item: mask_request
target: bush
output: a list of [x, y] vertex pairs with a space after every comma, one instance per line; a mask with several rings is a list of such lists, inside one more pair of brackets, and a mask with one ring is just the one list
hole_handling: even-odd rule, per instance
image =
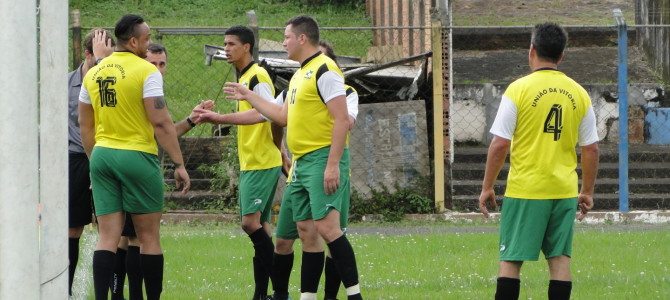
[[384, 186], [380, 190], [373, 188], [370, 189], [371, 193], [370, 197], [366, 197], [354, 190], [351, 196], [350, 219], [355, 220], [360, 220], [364, 215], [371, 214], [375, 214], [382, 215], [383, 221], [392, 222], [397, 222], [402, 220], [405, 214], [410, 214], [417, 213], [421, 214], [434, 212], [434, 202], [432, 180], [428, 177], [419, 177], [406, 187], [400, 187], [397, 183], [392, 192], [388, 187]]

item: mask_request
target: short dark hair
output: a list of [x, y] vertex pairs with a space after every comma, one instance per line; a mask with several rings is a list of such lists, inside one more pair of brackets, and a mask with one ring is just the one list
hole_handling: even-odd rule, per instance
[[307, 15], [302, 14], [294, 17], [288, 20], [285, 25], [292, 25], [292, 30], [296, 35], [305, 34], [308, 40], [312, 45], [317, 46], [320, 39], [319, 36], [319, 27], [317, 21], [313, 18]]
[[166, 48], [162, 45], [157, 43], [150, 43], [149, 47], [148, 45], [148, 50], [149, 52], [159, 54], [164, 53], [167, 59], [168, 53], [168, 52]]
[[133, 37], [137, 37], [136, 27], [140, 24], [144, 23], [143, 18], [137, 15], [127, 14], [117, 21], [114, 32], [118, 42], [121, 44], [125, 44]]
[[245, 26], [239, 25], [231, 27], [225, 31], [224, 35], [234, 35], [239, 39], [242, 44], [249, 44], [250, 46], [249, 52], [252, 53], [255, 43], [255, 37], [253, 31], [249, 28]]
[[105, 31], [106, 33], [107, 40], [111, 40], [111, 45], [115, 47], [116, 43], [111, 34], [106, 30], [102, 28], [94, 28], [85, 36], [84, 40], [84, 44], [85, 50], [89, 51], [90, 54], [93, 54], [93, 40], [96, 31]]
[[534, 27], [531, 37], [531, 43], [535, 49], [539, 57], [557, 63], [563, 53], [568, 41], [568, 34], [560, 25], [550, 22], [538, 24]]
[[318, 44], [319, 46], [324, 47], [326, 51], [324, 54], [330, 58], [337, 64], [337, 58], [332, 45], [328, 42], [324, 40], [320, 40]]

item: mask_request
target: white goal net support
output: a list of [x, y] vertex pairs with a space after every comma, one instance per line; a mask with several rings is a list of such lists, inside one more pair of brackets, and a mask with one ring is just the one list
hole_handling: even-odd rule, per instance
[[[0, 129], [0, 240], [0, 299], [67, 299], [68, 258], [67, 253], [67, 211], [68, 199], [67, 132], [68, 0], [21, 0], [0, 0], [0, 28], [4, 29], [0, 37], [0, 44], [3, 48], [0, 58], [0, 118], [2, 122]], [[41, 217], [38, 211], [41, 206]]]

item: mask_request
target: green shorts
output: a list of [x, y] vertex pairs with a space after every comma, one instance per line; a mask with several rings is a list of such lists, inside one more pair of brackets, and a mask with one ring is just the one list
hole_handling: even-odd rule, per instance
[[577, 197], [572, 198], [543, 200], [527, 199], [521, 199], [505, 197], [501, 214], [500, 227], [500, 240], [499, 245], [501, 261], [537, 261], [541, 249], [547, 259], [562, 255], [571, 256], [572, 245], [577, 204]]
[[261, 211], [261, 223], [266, 222], [270, 222], [272, 204], [279, 176], [281, 167], [268, 168], [270, 169], [242, 171], [240, 172], [239, 195], [239, 199], [240, 211], [242, 216], [252, 214]]
[[318, 220], [323, 219], [333, 208], [340, 212], [340, 226], [344, 232], [347, 227], [350, 196], [349, 167], [350, 162], [348, 149], [345, 147], [340, 163], [340, 186], [334, 194], [325, 195], [323, 183], [323, 177], [329, 153], [331, 147], [324, 147], [308, 154], [295, 161], [291, 175], [291, 182], [287, 184], [281, 205], [277, 227], [277, 237], [285, 239], [294, 239], [298, 237], [295, 222], [311, 219]]
[[157, 155], [137, 151], [106, 148], [97, 146], [92, 150], [90, 162], [91, 181], [95, 207], [95, 212], [97, 216], [123, 211], [134, 213], [153, 213], [162, 211], [164, 203], [164, 182]]

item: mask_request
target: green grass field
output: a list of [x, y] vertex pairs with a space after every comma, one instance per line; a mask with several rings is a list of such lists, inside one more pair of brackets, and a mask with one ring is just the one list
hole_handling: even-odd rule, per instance
[[[356, 252], [362, 292], [366, 299], [491, 299], [495, 290], [497, 267], [497, 233], [493, 225], [461, 225], [440, 222], [427, 224], [414, 224], [386, 225], [370, 230], [370, 224], [353, 224], [351, 232], [362, 231], [371, 233], [351, 233], [350, 238]], [[670, 263], [667, 252], [670, 247], [670, 224], [641, 227], [637, 225], [578, 226], [575, 236], [572, 266], [574, 285], [572, 299], [666, 299], [670, 292]], [[162, 243], [166, 259], [163, 299], [248, 299], [253, 291], [253, 282], [250, 268], [253, 251], [249, 239], [233, 224], [195, 226], [177, 225], [164, 226]], [[549, 279], [545, 261], [542, 257], [539, 262], [526, 262], [522, 270], [521, 299], [546, 299], [546, 289]], [[297, 242], [295, 263], [291, 279], [292, 299], [299, 299], [300, 249]], [[87, 231], [87, 251], [93, 248], [94, 232]], [[89, 279], [79, 277], [74, 285], [90, 284]], [[82, 258], [79, 269], [90, 268], [90, 262]], [[339, 299], [347, 299], [341, 288]], [[89, 296], [79, 295], [80, 299], [93, 299]], [[323, 298], [321, 285], [319, 299]], [[406, 232], [397, 235], [394, 231]]]

